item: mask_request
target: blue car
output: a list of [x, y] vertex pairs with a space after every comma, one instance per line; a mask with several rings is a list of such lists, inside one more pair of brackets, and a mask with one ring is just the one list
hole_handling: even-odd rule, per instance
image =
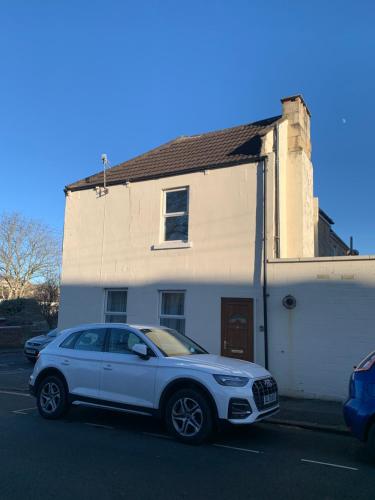
[[362, 441], [366, 443], [371, 451], [375, 456], [375, 351], [363, 359], [355, 369], [350, 378], [349, 391], [349, 398], [344, 406], [344, 416], [346, 423], [353, 435]]

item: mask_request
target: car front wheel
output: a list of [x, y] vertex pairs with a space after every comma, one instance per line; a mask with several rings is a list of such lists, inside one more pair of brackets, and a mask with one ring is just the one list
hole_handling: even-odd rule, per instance
[[197, 390], [193, 389], [182, 389], [174, 393], [167, 402], [165, 416], [166, 424], [169, 432], [181, 441], [190, 444], [199, 444], [208, 439], [212, 432], [213, 425], [212, 412], [206, 397]]
[[62, 416], [68, 410], [68, 395], [63, 381], [57, 376], [47, 376], [39, 385], [37, 395], [37, 406], [41, 416], [47, 419], [56, 419]]

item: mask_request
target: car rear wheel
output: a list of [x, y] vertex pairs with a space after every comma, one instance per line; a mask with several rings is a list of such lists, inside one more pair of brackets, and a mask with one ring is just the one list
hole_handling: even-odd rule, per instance
[[372, 455], [375, 457], [375, 421], [371, 426], [368, 435], [368, 442], [367, 440], [368, 447]]
[[208, 439], [212, 432], [213, 424], [212, 411], [206, 397], [200, 391], [193, 389], [181, 389], [172, 395], [168, 401], [166, 406], [165, 419], [168, 431], [174, 436], [181, 441], [190, 444], [199, 444]]
[[37, 394], [37, 406], [41, 416], [47, 419], [59, 419], [68, 409], [68, 395], [64, 383], [60, 377], [52, 375], [54, 376], [49, 376], [42, 380], [38, 387]]

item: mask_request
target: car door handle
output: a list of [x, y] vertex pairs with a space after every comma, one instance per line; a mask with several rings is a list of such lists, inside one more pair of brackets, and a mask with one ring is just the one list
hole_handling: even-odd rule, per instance
[[63, 363], [61, 364], [66, 366], [70, 364], [69, 360], [64, 360], [61, 362]]
[[104, 370], [111, 371], [113, 369], [112, 366], [113, 365], [108, 365], [110, 364], [104, 366]]

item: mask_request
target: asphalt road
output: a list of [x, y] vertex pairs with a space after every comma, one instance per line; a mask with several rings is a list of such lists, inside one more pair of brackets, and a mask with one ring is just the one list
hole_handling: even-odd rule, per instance
[[33, 364], [28, 361], [21, 352], [0, 353], [0, 389], [9, 389], [19, 391], [19, 390], [26, 391], [28, 390], [28, 380], [33, 368]]
[[[161, 424], [153, 419], [85, 408], [74, 407], [64, 419], [57, 421], [47, 421], [38, 416], [33, 397], [9, 389], [17, 384], [11, 380], [10, 368], [0, 370], [0, 500], [17, 499], [65, 499], [69, 498], [90, 499], [216, 499], [365, 499], [373, 498], [375, 489], [375, 463], [361, 444], [349, 437], [266, 424], [242, 428], [232, 428], [216, 436], [212, 443], [197, 447], [183, 445], [167, 437]], [[13, 367], [15, 377], [20, 378], [16, 363]], [[10, 382], [14, 385], [7, 389], [3, 386]], [[0, 363], [4, 364], [4, 355], [0, 355]]]

